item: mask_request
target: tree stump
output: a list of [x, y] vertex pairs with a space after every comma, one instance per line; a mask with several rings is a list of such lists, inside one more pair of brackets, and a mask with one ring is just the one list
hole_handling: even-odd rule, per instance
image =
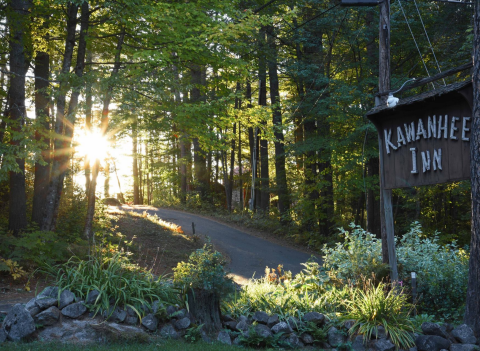
[[189, 312], [197, 324], [204, 324], [204, 328], [206, 332], [211, 333], [219, 330], [222, 328], [220, 308], [220, 296], [215, 290], [193, 289], [189, 289], [187, 293]]

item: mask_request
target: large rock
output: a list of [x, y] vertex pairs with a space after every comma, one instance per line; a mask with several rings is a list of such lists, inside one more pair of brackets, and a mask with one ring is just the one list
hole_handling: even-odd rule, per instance
[[422, 332], [426, 335], [435, 335], [448, 339], [448, 333], [447, 333], [445, 328], [436, 323], [426, 322], [424, 322], [421, 326]]
[[299, 338], [295, 333], [292, 333], [288, 335], [288, 337], [283, 341], [286, 342], [290, 347], [294, 348], [297, 348], [303, 346]]
[[223, 323], [225, 327], [226, 326], [229, 329], [236, 332], [239, 331], [236, 327], [238, 323], [235, 321], [228, 321]]
[[374, 349], [377, 351], [395, 351], [395, 346], [390, 340], [386, 339], [378, 339], [375, 343], [374, 345]]
[[124, 321], [124, 323], [130, 325], [134, 325], [138, 324], [139, 319], [137, 314], [133, 308], [129, 306], [128, 305], [126, 311], [127, 315]]
[[248, 322], [245, 320], [241, 320], [237, 323], [236, 328], [236, 329], [240, 331], [244, 331], [244, 332], [248, 330], [249, 328]]
[[312, 335], [308, 333], [305, 333], [301, 335], [301, 340], [306, 344], [312, 344], [314, 343], [314, 339]]
[[171, 316], [170, 317], [176, 312], [176, 307], [171, 305], [169, 305], [166, 309], [167, 316]]
[[450, 348], [450, 351], [476, 351], [480, 350], [480, 348], [478, 345], [472, 344], [452, 344]]
[[76, 320], [65, 319], [56, 326], [42, 329], [37, 334], [42, 341], [49, 342], [63, 342], [85, 344], [97, 344], [107, 342], [144, 342], [148, 340], [148, 334], [144, 332], [141, 328], [121, 325], [115, 323], [103, 322], [96, 319]]
[[3, 328], [0, 328], [0, 344], [1, 344], [7, 340], [7, 334]]
[[149, 314], [143, 318], [142, 319], [141, 324], [150, 331], [152, 331], [152, 332], [156, 330], [158, 325], [158, 320], [153, 314]]
[[331, 327], [328, 331], [327, 337], [328, 339], [328, 343], [334, 348], [338, 347], [346, 342], [346, 336], [340, 331], [334, 327]]
[[186, 329], [191, 325], [191, 321], [190, 318], [186, 317], [185, 317], [181, 319], [180, 319], [175, 322], [175, 326], [178, 330], [182, 330]]
[[127, 312], [122, 308], [118, 306], [114, 307], [115, 306], [110, 306], [110, 308], [106, 311], [104, 316], [108, 321], [116, 323], [120, 323], [124, 322], [127, 316]]
[[418, 351], [439, 351], [443, 349], [449, 349], [452, 342], [442, 337], [435, 335], [419, 335], [415, 340], [415, 344], [416, 344]]
[[280, 322], [279, 317], [277, 314], [273, 314], [275, 315], [270, 316], [267, 322], [267, 326], [270, 328], [272, 327], [276, 324]]
[[35, 302], [38, 307], [42, 310], [44, 310], [52, 306], [57, 306], [58, 302], [57, 298], [48, 297], [44, 297], [42, 298], [37, 298]]
[[163, 326], [160, 331], [160, 335], [164, 338], [169, 339], [173, 339], [175, 340], [180, 338], [180, 336], [173, 326], [174, 325], [168, 324], [167, 324]]
[[288, 318], [287, 322], [292, 329], [296, 331], [301, 327], [301, 323], [297, 318], [292, 316]]
[[255, 312], [253, 316], [253, 320], [259, 323], [264, 324], [266, 325], [268, 322], [269, 316], [266, 312], [258, 311], [256, 312]]
[[351, 348], [352, 346], [352, 350], [357, 351], [364, 351], [366, 350], [365, 343], [366, 345], [363, 335], [357, 335], [357, 336], [353, 338]]
[[32, 298], [25, 306], [25, 307], [32, 317], [33, 317], [42, 311], [41, 310], [37, 305], [36, 302], [37, 298]]
[[269, 327], [263, 324], [257, 324], [254, 329], [257, 334], [263, 338], [267, 338], [273, 335]]
[[75, 294], [73, 293], [69, 290], [63, 290], [60, 295], [58, 308], [61, 309], [74, 302], [75, 300]]
[[321, 326], [322, 325], [325, 323], [325, 317], [323, 314], [316, 312], [308, 312], [303, 316], [303, 320], [306, 322], [312, 322], [316, 324]]
[[100, 292], [99, 291], [95, 289], [96, 290], [91, 290], [87, 295], [87, 297], [85, 303], [88, 305], [94, 305], [96, 301], [96, 300], [100, 294]]
[[57, 299], [58, 297], [58, 287], [50, 286], [48, 287], [47, 287], [39, 294], [37, 296], [38, 299], [43, 298], [53, 298]]
[[84, 314], [87, 310], [87, 309], [83, 301], [79, 301], [81, 302], [74, 303], [69, 305], [65, 307], [61, 310], [62, 315], [74, 319], [79, 317]]
[[274, 334], [285, 333], [289, 333], [294, 332], [286, 322], [279, 322], [271, 328], [271, 330]]
[[465, 324], [463, 324], [457, 327], [458, 328], [453, 329], [451, 333], [454, 338], [463, 344], [474, 344], [477, 342], [477, 338], [474, 335], [473, 331], [470, 327]]
[[375, 328], [372, 333], [372, 337], [376, 339], [386, 339], [387, 337], [386, 331], [384, 327], [380, 325]]
[[232, 343], [230, 335], [227, 331], [223, 330], [219, 332], [217, 339], [220, 343], [226, 344], [228, 345], [232, 345]]
[[15, 304], [12, 308], [7, 315], [3, 323], [3, 329], [7, 335], [8, 339], [15, 341], [18, 341], [27, 336], [31, 334], [35, 331], [35, 324], [34, 320], [30, 314], [25, 308], [22, 304]]
[[35, 323], [44, 326], [49, 326], [54, 324], [58, 322], [60, 315], [60, 311], [57, 307], [53, 306], [36, 315], [34, 318]]

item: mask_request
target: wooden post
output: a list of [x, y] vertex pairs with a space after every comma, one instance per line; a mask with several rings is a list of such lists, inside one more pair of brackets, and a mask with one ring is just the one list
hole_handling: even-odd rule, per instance
[[[392, 204], [392, 190], [384, 189], [385, 180], [384, 177], [384, 150], [382, 140], [379, 133], [380, 181], [380, 200], [382, 249], [382, 256], [383, 262], [390, 264], [390, 277], [392, 281], [398, 281], [398, 276], [394, 238], [394, 228]], [[379, 92], [390, 91], [390, 0], [385, 0], [380, 5], [379, 40]], [[376, 104], [381, 104], [386, 103], [385, 97], [376, 100]]]

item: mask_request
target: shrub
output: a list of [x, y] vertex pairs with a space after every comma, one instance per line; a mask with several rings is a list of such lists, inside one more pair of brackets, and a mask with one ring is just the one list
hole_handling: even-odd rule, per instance
[[212, 244], [205, 244], [203, 248], [195, 250], [189, 257], [188, 262], [180, 262], [174, 270], [174, 284], [185, 291], [190, 288], [194, 289], [213, 290], [220, 293], [228, 292], [232, 287], [232, 280], [228, 277], [224, 267], [226, 262], [220, 252], [214, 250]]
[[108, 310], [111, 304], [109, 299], [114, 298], [113, 306], [132, 307], [140, 317], [145, 313], [145, 307], [151, 307], [152, 302], [158, 300], [162, 302], [175, 303], [179, 302], [177, 292], [163, 277], [155, 278], [150, 272], [143, 269], [137, 265], [130, 263], [127, 256], [120, 252], [105, 250], [100, 250], [95, 254], [90, 256], [86, 261], [73, 256], [67, 263], [56, 265], [46, 265], [41, 271], [53, 277], [60, 290], [68, 289], [84, 300], [90, 291], [97, 290], [101, 293], [91, 309], [96, 313]]
[[409, 317], [412, 310], [412, 305], [408, 303], [406, 295], [397, 287], [393, 287], [381, 282], [376, 286], [370, 281], [366, 281], [363, 289], [356, 288], [352, 289], [352, 296], [350, 300], [346, 301], [348, 312], [344, 317], [346, 319], [354, 319], [355, 323], [349, 330], [351, 335], [357, 333], [365, 335], [367, 339], [371, 339], [372, 334], [375, 334], [378, 327], [382, 325], [394, 344], [399, 348], [408, 349], [414, 345], [414, 341], [410, 333], [414, 333], [414, 327]]

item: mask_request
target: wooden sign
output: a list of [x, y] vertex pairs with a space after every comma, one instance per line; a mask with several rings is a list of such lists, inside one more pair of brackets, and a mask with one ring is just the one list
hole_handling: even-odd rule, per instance
[[471, 82], [465, 82], [450, 85], [424, 94], [400, 100], [395, 107], [380, 106], [369, 112], [367, 116], [376, 126], [383, 150], [384, 189], [388, 189], [427, 185], [470, 179], [470, 131], [472, 119], [472, 104], [473, 96]]

